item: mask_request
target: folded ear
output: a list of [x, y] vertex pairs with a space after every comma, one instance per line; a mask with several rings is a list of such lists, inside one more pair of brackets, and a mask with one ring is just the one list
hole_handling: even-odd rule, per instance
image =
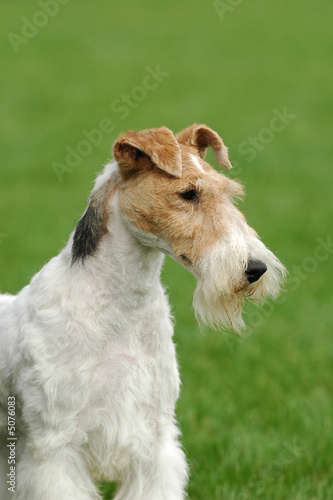
[[179, 145], [173, 133], [166, 126], [161, 128], [151, 129], [135, 132], [131, 131], [120, 135], [113, 147], [113, 153], [123, 177], [127, 178], [135, 172], [156, 166], [163, 171], [174, 177], [181, 177], [182, 171], [181, 154]]
[[216, 158], [218, 164], [226, 168], [232, 168], [228, 156], [228, 151], [221, 138], [217, 133], [205, 125], [201, 125], [193, 124], [193, 125], [185, 129], [176, 135], [176, 138], [180, 144], [189, 145], [196, 148], [201, 158], [205, 157], [206, 150], [210, 145], [213, 148]]

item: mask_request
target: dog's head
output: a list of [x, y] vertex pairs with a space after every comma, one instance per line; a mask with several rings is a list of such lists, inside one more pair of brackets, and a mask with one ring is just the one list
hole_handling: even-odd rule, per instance
[[238, 209], [234, 201], [243, 195], [242, 186], [213, 169], [204, 159], [207, 148], [212, 147], [219, 165], [230, 169], [227, 149], [218, 134], [204, 125], [193, 125], [176, 136], [166, 127], [122, 134], [116, 141], [113, 148], [116, 165], [108, 166], [97, 181], [87, 210], [75, 232], [73, 248], [73, 261], [93, 255], [102, 237], [108, 230], [108, 222], [112, 215], [111, 200], [113, 193], [117, 193], [117, 202], [120, 215], [127, 229], [136, 240], [145, 247], [158, 249], [169, 255], [192, 273], [197, 280], [194, 302], [196, 312], [206, 322], [230, 325], [237, 330], [243, 326], [241, 311], [244, 297], [259, 300], [278, 294], [284, 269], [276, 257], [267, 249], [253, 229], [248, 226], [242, 213]]

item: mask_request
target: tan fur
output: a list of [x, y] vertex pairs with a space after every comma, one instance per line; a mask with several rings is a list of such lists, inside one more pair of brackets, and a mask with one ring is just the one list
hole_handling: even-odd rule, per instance
[[179, 133], [178, 133], [176, 137], [179, 143], [193, 146], [197, 151], [202, 159], [204, 159], [206, 151], [209, 146], [213, 147], [218, 164], [226, 168], [232, 168], [228, 156], [228, 151], [221, 138], [217, 133], [205, 125], [200, 125], [194, 124]]
[[128, 178], [133, 172], [144, 169], [150, 169], [152, 165], [156, 165], [160, 169], [172, 176], [177, 177], [181, 177], [181, 159], [179, 146], [172, 132], [167, 127], [160, 127], [162, 128], [145, 130], [138, 132], [129, 132], [120, 136], [114, 145], [113, 150], [114, 156], [118, 163], [121, 171], [124, 178]]
[[[135, 170], [136, 175], [128, 176], [128, 169], [124, 162], [128, 161], [128, 153], [120, 158], [119, 153], [121, 149], [116, 142], [115, 149], [118, 154], [118, 162], [121, 171], [125, 169], [127, 181], [120, 190], [120, 204], [122, 212], [135, 227], [163, 238], [169, 245], [180, 262], [184, 265], [196, 264], [204, 253], [221, 238], [225, 227], [223, 212], [237, 210], [232, 203], [232, 198], [241, 196], [243, 192], [242, 187], [237, 183], [216, 172], [211, 166], [202, 159], [196, 146], [188, 144], [187, 137], [192, 136], [193, 126], [188, 130], [177, 136], [187, 144], [178, 144], [181, 154], [182, 174], [181, 178], [172, 178], [151, 164], [149, 169], [147, 163], [138, 163]], [[199, 195], [199, 203], [195, 203], [181, 199], [180, 192], [195, 188]], [[193, 163], [191, 155], [196, 156], [204, 172], [200, 171]], [[126, 136], [121, 138], [121, 144], [128, 143]], [[131, 143], [136, 143], [130, 136]], [[187, 223], [191, 217], [191, 224]]]

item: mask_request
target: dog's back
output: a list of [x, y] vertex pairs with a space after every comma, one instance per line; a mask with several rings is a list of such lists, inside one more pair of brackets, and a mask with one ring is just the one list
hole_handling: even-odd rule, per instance
[[0, 316], [4, 310], [8, 305], [12, 303], [12, 302], [15, 298], [15, 296], [10, 294], [1, 294], [0, 297]]

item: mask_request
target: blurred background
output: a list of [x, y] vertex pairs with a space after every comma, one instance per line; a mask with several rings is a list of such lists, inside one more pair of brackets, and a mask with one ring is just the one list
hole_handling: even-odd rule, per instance
[[[175, 334], [183, 386], [177, 410], [183, 441], [190, 465], [189, 495], [192, 500], [213, 499], [327, 500], [333, 498], [333, 407], [332, 272], [333, 254], [332, 217], [333, 210], [332, 135], [333, 42], [332, 31], [332, 2], [253, 0], [159, 2], [147, 0], [141, 2], [68, 0], [6, 1], [1, 2], [1, 54], [0, 289], [15, 294], [64, 244], [84, 209], [96, 173], [111, 156], [110, 147], [122, 130], [167, 126], [176, 132], [194, 123], [204, 123], [220, 133], [228, 146], [234, 169], [226, 174], [245, 183], [247, 195], [241, 207], [249, 222], [290, 270], [286, 288], [279, 301], [260, 308], [247, 305], [245, 317], [248, 328], [242, 339], [233, 333], [198, 329], [192, 308], [193, 277], [167, 257], [162, 278], [169, 291], [176, 323]], [[113, 497], [114, 485], [101, 484], [105, 500]], [[207, 158], [216, 166], [212, 153]]]

